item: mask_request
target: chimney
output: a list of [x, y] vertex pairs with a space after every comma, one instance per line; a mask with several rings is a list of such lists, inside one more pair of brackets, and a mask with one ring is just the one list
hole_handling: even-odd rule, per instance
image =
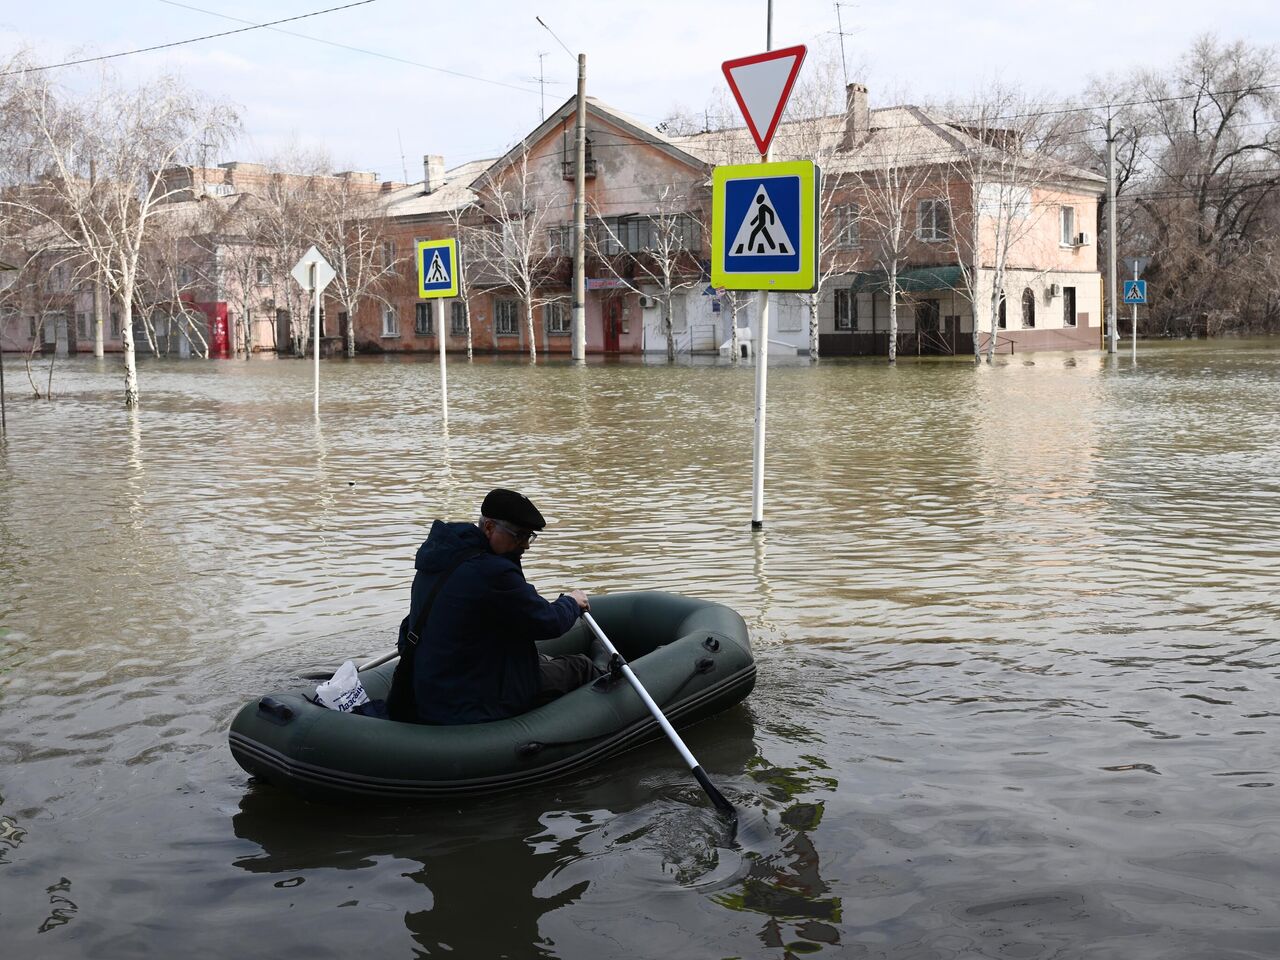
[[865, 85], [858, 83], [849, 83], [846, 89], [846, 111], [844, 135], [839, 148], [844, 151], [852, 150], [867, 140], [870, 133], [868, 90]]
[[423, 188], [423, 194], [431, 194], [442, 186], [445, 180], [444, 156], [440, 155], [424, 155], [423, 162], [424, 183]]

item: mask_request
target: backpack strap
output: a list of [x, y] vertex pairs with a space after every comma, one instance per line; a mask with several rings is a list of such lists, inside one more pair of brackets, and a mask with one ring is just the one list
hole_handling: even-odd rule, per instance
[[470, 548], [460, 552], [438, 576], [411, 626], [406, 632], [407, 644], [401, 655], [394, 671], [387, 702], [390, 719], [403, 722], [419, 723], [414, 686], [415, 666], [417, 645], [434, 602], [445, 582], [462, 563], [485, 552], [485, 548]]

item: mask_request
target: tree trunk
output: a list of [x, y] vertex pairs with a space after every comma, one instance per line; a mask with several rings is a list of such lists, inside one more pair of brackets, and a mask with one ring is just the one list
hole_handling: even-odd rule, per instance
[[471, 318], [469, 300], [464, 294], [464, 316], [466, 327], [466, 353], [468, 361], [473, 359], [473, 346]]
[[101, 283], [96, 278], [93, 287], [94, 345], [94, 356], [101, 359], [104, 355], [104, 342], [105, 298]]
[[[898, 326], [898, 301], [896, 284], [897, 274], [895, 270], [891, 275], [889, 286], [889, 324], [888, 347], [888, 362], [896, 365]], [[916, 336], [917, 340], [921, 334], [917, 324]]]
[[741, 348], [739, 338], [739, 329], [736, 320], [736, 310], [731, 315], [731, 356], [733, 364], [736, 365], [740, 363]]
[[356, 354], [355, 345], [354, 332], [356, 313], [356, 304], [346, 304], [347, 318], [345, 336], [345, 353], [348, 358], [354, 358]]
[[132, 317], [132, 289], [126, 289], [123, 296], [121, 326], [125, 373], [125, 405], [128, 410], [139, 406], [139, 395]]
[[667, 358], [669, 363], [673, 363], [676, 358], [676, 352], [674, 336], [673, 324], [670, 312], [670, 302], [664, 303], [663, 318], [667, 348]]
[[812, 361], [816, 361], [819, 357], [819, 293], [816, 292], [808, 296], [810, 317], [809, 330], [809, 356]]
[[995, 281], [993, 276], [993, 284], [991, 314], [991, 337], [988, 344], [987, 357], [987, 363], [993, 363], [996, 352], [998, 329], [1000, 286]]
[[532, 304], [530, 299], [525, 299], [526, 319], [526, 324], [529, 340], [529, 353], [531, 362], [536, 364], [537, 354]]

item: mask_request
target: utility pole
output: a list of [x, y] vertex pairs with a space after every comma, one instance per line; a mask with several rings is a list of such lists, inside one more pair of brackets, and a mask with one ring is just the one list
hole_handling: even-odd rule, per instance
[[586, 55], [581, 52], [578, 56], [577, 108], [575, 146], [574, 257], [572, 334], [571, 341], [572, 359], [576, 362], [585, 362], [585, 238], [586, 217], [585, 213], [586, 113]]
[[[101, 359], [104, 355], [104, 331], [105, 309], [100, 266], [95, 264], [93, 286], [94, 347], [94, 357]], [[96, 181], [96, 158], [90, 157], [90, 187], [93, 191]]]
[[1107, 134], [1108, 218], [1109, 241], [1108, 245], [1107, 328], [1107, 353], [1115, 354], [1117, 347], [1117, 235], [1115, 153], [1115, 145], [1112, 119], [1109, 110], [1107, 124]]
[[539, 52], [537, 55], [539, 59], [539, 74], [540, 96], [540, 120], [545, 122], [545, 94], [544, 59], [547, 54], [546, 52]]

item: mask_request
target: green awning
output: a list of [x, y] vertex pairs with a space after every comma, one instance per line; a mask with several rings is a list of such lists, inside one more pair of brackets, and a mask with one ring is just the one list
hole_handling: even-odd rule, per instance
[[[960, 289], [964, 283], [960, 266], [940, 266], [911, 268], [898, 271], [897, 284], [900, 292], [912, 293], [941, 290]], [[850, 288], [857, 292], [887, 292], [889, 285], [888, 274], [881, 269], [853, 274]]]

